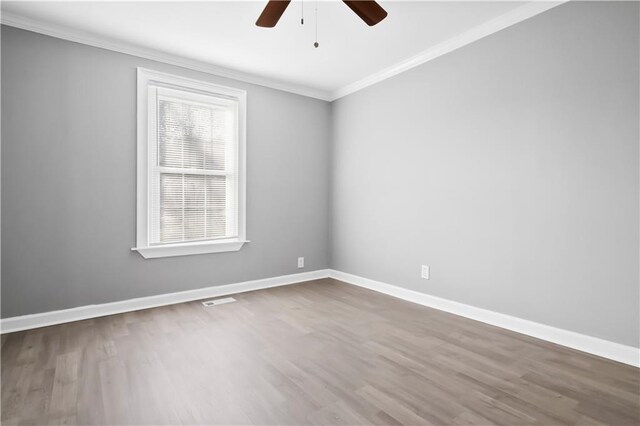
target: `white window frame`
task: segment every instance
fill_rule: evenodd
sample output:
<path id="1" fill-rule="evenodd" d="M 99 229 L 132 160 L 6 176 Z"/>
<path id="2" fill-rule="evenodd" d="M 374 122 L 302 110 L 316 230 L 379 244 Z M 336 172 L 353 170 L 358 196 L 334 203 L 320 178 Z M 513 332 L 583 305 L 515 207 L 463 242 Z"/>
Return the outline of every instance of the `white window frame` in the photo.
<path id="1" fill-rule="evenodd" d="M 246 91 L 137 67 L 137 203 L 136 210 L 137 220 L 136 247 L 132 249 L 139 252 L 144 258 L 151 258 L 237 251 L 247 242 L 246 233 Z M 238 236 L 233 238 L 153 245 L 149 242 L 150 227 L 149 210 L 151 169 L 154 158 L 150 158 L 150 144 L 156 143 L 153 137 L 154 131 L 150 131 L 151 126 L 155 126 L 155 117 L 149 117 L 150 85 L 202 95 L 212 96 L 236 102 L 238 106 L 237 153 L 238 204 L 237 209 L 237 222 Z"/>

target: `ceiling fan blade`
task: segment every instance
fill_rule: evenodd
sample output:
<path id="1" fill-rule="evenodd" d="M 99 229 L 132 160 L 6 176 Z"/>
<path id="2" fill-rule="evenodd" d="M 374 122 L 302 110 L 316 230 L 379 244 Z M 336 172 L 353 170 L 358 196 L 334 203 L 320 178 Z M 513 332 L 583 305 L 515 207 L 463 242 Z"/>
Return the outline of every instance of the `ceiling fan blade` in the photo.
<path id="1" fill-rule="evenodd" d="M 260 27 L 274 27 L 277 23 L 290 3 L 290 0 L 270 0 L 267 4 L 259 17 L 256 22 L 256 25 Z"/>
<path id="2" fill-rule="evenodd" d="M 387 12 L 377 3 L 375 1 L 363 0 L 343 0 L 343 2 L 365 22 L 368 26 L 373 26 L 380 22 L 387 16 Z"/>

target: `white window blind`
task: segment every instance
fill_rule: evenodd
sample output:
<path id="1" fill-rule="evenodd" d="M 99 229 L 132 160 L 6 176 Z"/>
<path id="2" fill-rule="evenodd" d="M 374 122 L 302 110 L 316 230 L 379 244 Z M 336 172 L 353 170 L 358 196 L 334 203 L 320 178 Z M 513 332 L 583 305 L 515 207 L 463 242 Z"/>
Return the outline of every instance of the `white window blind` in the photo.
<path id="1" fill-rule="evenodd" d="M 225 98 L 151 85 L 149 99 L 150 147 L 149 240 L 150 245 L 170 244 L 234 238 L 238 237 L 238 202 L 237 149 L 238 107 L 237 102 Z"/>

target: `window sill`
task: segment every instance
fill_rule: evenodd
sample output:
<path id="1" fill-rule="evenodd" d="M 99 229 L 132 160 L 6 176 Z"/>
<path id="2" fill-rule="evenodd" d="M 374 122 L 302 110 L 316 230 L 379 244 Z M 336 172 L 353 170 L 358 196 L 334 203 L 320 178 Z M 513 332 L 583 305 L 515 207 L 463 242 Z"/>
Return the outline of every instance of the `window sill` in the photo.
<path id="1" fill-rule="evenodd" d="M 202 254 L 226 252 L 239 251 L 245 243 L 250 241 L 234 239 L 231 240 L 223 240 L 212 242 L 211 241 L 194 243 L 170 244 L 158 246 L 140 247 L 132 248 L 131 251 L 138 251 L 145 259 L 167 257 Z"/>

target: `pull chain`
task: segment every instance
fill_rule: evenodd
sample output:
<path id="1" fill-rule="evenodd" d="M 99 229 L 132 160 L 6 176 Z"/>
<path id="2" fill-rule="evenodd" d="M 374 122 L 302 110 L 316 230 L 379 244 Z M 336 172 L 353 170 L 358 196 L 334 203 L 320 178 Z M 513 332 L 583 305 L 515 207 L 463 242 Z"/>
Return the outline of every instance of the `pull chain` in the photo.
<path id="1" fill-rule="evenodd" d="M 304 0 L 301 0 L 301 25 L 304 25 Z"/>
<path id="2" fill-rule="evenodd" d="M 317 48 L 319 47 L 318 38 L 318 0 L 316 0 L 315 9 L 315 38 L 314 47 Z"/>

